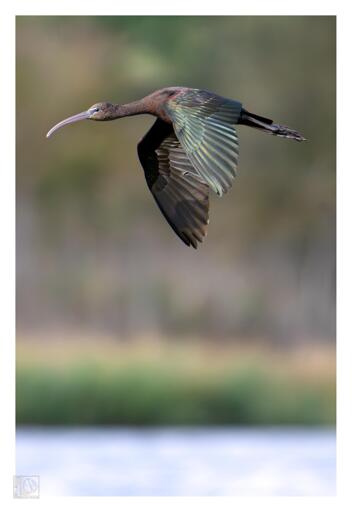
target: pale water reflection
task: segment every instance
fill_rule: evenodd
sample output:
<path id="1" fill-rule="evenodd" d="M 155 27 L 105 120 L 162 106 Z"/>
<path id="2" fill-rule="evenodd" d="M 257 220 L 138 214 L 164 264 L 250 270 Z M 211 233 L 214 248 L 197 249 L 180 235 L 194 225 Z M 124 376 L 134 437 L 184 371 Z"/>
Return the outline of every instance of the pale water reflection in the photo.
<path id="1" fill-rule="evenodd" d="M 60 428 L 19 428 L 17 432 L 17 464 L 16 471 L 18 475 L 40 475 L 41 495 L 202 495 L 335 495 L 335 434 L 333 430 L 315 429 L 243 428 L 175 428 L 153 429 L 88 428 L 64 429 Z"/>

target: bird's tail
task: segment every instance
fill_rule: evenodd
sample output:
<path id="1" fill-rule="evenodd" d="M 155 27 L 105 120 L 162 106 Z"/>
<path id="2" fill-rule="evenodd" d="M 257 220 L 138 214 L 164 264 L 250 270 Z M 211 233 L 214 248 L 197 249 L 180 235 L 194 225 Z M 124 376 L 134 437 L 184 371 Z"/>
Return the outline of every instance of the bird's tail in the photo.
<path id="1" fill-rule="evenodd" d="M 297 131 L 282 125 L 277 124 L 273 123 L 273 121 L 269 119 L 249 112 L 242 108 L 240 118 L 237 124 L 242 124 L 248 126 L 258 129 L 276 136 L 291 139 L 298 141 L 303 141 L 307 140 Z"/>

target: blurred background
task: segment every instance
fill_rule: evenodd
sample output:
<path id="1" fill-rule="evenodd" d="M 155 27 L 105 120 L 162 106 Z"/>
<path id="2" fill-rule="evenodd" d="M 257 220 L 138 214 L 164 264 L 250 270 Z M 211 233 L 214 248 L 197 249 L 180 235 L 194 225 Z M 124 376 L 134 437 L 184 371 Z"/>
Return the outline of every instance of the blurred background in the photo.
<path id="1" fill-rule="evenodd" d="M 62 453 L 62 429 L 102 425 L 128 428 L 106 445 L 107 453 L 119 442 L 140 453 L 165 456 L 153 470 L 147 468 L 136 482 L 137 463 L 130 466 L 132 480 L 92 481 L 82 465 L 69 484 L 64 470 L 60 477 L 47 469 L 46 492 L 66 494 L 179 494 L 332 493 L 334 484 L 335 350 L 335 17 L 167 17 L 22 17 L 17 17 L 17 373 L 18 474 L 44 474 L 39 457 Z M 231 191 L 220 200 L 212 194 L 208 237 L 196 252 L 182 244 L 162 217 L 146 185 L 135 147 L 154 121 L 150 116 L 139 116 L 109 123 L 78 123 L 45 140 L 45 134 L 53 124 L 102 100 L 126 104 L 159 88 L 175 85 L 207 89 L 241 102 L 249 110 L 301 131 L 309 141 L 300 145 L 240 126 L 240 171 Z M 194 474 L 194 466 L 173 466 L 164 453 L 181 454 L 181 445 L 194 449 L 199 441 L 192 430 L 176 441 L 179 451 L 164 452 L 150 440 L 150 427 L 160 427 L 172 445 L 180 431 L 163 427 L 206 427 L 215 444 L 204 438 L 205 447 L 213 446 L 219 463 L 231 450 L 253 428 L 247 448 L 257 441 L 266 449 L 286 432 L 288 441 L 265 457 L 270 467 L 241 485 L 234 479 L 236 456 L 228 464 L 228 472 L 214 489 L 213 461 L 191 457 L 209 476 L 193 484 L 189 478 L 175 488 L 166 487 L 180 475 Z M 301 469 L 288 487 L 279 464 L 284 450 L 297 441 L 297 435 L 283 427 L 310 427 Z M 176 472 L 161 485 L 162 464 L 167 460 Z M 87 445 L 96 447 L 101 430 L 89 430 Z M 263 427 L 276 425 L 275 435 L 263 438 Z M 225 425 L 235 435 L 222 443 Z M 306 458 L 315 461 L 309 473 Z M 321 447 L 312 457 L 314 441 Z"/>

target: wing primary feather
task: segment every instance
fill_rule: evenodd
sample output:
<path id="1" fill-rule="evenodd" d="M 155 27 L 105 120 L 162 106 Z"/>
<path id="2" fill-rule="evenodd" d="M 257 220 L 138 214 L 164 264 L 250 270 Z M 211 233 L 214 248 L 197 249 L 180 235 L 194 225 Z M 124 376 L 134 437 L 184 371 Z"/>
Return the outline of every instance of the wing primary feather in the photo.
<path id="1" fill-rule="evenodd" d="M 196 248 L 198 243 L 203 241 L 206 235 L 209 222 L 209 188 L 207 183 L 198 173 L 174 132 L 172 126 L 158 119 L 146 135 L 138 145 L 138 154 L 145 173 L 147 184 L 160 210 L 173 230 L 186 245 Z"/>

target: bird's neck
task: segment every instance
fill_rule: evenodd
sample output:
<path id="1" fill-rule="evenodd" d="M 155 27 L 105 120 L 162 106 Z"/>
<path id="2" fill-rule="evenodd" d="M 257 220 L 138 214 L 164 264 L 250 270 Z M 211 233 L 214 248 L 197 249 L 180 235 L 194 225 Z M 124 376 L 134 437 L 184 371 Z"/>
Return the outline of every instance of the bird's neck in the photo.
<path id="1" fill-rule="evenodd" d="M 137 101 L 121 105 L 115 105 L 115 115 L 114 117 L 115 119 L 123 117 L 132 116 L 136 115 L 141 114 L 149 113 L 149 110 L 147 106 L 143 101 L 144 100 L 139 100 Z"/>

